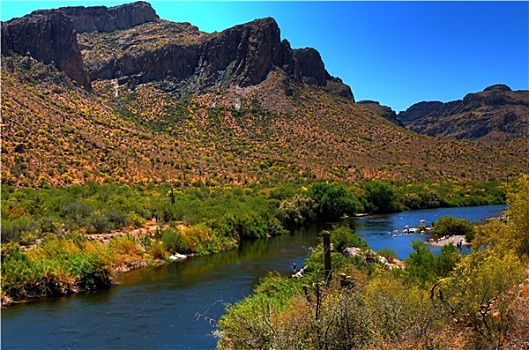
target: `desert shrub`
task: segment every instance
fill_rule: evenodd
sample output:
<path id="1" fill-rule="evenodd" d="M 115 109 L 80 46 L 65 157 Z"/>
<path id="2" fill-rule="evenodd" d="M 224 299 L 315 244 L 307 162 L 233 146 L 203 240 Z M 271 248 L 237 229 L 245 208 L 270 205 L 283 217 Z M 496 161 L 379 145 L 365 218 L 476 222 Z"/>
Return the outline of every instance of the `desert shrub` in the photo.
<path id="1" fill-rule="evenodd" d="M 188 247 L 188 251 L 195 254 L 200 255 L 215 253 L 235 247 L 235 241 L 217 234 L 211 227 L 203 223 L 187 227 L 183 230 L 183 234 L 186 240 Z"/>
<path id="2" fill-rule="evenodd" d="M 517 256 L 511 251 L 501 253 L 494 249 L 486 249 L 466 256 L 458 263 L 453 272 L 441 281 L 437 289 L 432 291 L 432 295 L 436 296 L 435 301 L 439 310 L 443 311 L 450 319 L 457 319 L 458 323 L 472 329 L 472 337 L 468 340 L 473 348 L 503 348 L 503 344 L 507 341 L 507 333 L 512 324 L 518 321 L 512 317 L 515 315 L 511 312 L 512 302 L 515 296 L 510 294 L 511 290 L 522 281 L 525 276 L 523 265 Z"/>
<path id="3" fill-rule="evenodd" d="M 435 191 L 423 191 L 418 192 L 406 193 L 402 199 L 402 205 L 406 208 L 413 210 L 433 208 L 437 208 L 443 206 L 445 203 L 439 194 Z"/>
<path id="4" fill-rule="evenodd" d="M 290 228 L 297 227 L 312 221 L 316 218 L 315 210 L 316 204 L 314 200 L 310 196 L 296 194 L 292 199 L 285 199 L 280 203 L 277 215 L 279 219 L 285 226 Z"/>
<path id="5" fill-rule="evenodd" d="M 73 239 L 58 239 L 51 235 L 40 245 L 25 253 L 20 251 L 18 247 L 7 245 L 2 247 L 2 291 L 12 298 L 22 298 L 42 296 L 67 294 L 81 290 L 88 290 L 110 286 L 111 276 L 110 264 L 103 245 L 99 243 L 88 242 L 79 235 Z"/>
<path id="6" fill-rule="evenodd" d="M 81 200 L 73 200 L 64 204 L 60 209 L 62 216 L 66 221 L 67 225 L 70 229 L 74 229 L 87 226 L 87 220 L 94 211 L 94 209 L 91 204 L 85 201 Z"/>
<path id="7" fill-rule="evenodd" d="M 491 220 L 486 224 L 477 228 L 476 233 L 476 241 L 473 247 L 477 249 L 484 245 L 494 247 L 500 251 L 505 252 L 511 250 L 520 257 L 526 258 L 529 257 L 529 176 L 526 175 L 519 178 L 513 185 L 513 187 L 509 193 L 507 198 L 508 206 L 507 214 L 504 220 L 497 219 Z"/>
<path id="8" fill-rule="evenodd" d="M 66 270 L 71 277 L 75 280 L 77 285 L 83 290 L 99 289 L 103 287 L 109 287 L 111 282 L 111 268 L 106 264 L 103 256 L 94 252 L 78 251 L 69 258 L 68 266 Z"/>
<path id="9" fill-rule="evenodd" d="M 276 348 L 278 339 L 274 335 L 273 329 L 277 328 L 271 323 L 271 319 L 282 311 L 289 307 L 291 298 L 296 295 L 300 295 L 302 291 L 300 281 L 285 278 L 272 274 L 262 280 L 260 284 L 255 288 L 252 298 L 248 298 L 234 305 L 227 305 L 227 312 L 219 321 L 219 326 L 222 331 L 222 337 L 219 343 L 219 349 L 235 348 L 241 349 L 262 348 L 260 349 Z M 255 315 L 262 315 L 256 319 Z"/>
<path id="10" fill-rule="evenodd" d="M 334 246 L 334 250 L 338 252 L 342 252 L 346 247 L 351 245 L 355 246 L 359 243 L 359 239 L 362 240 L 358 236 L 354 234 L 351 228 L 345 225 L 340 225 L 332 230 L 330 239 Z"/>
<path id="11" fill-rule="evenodd" d="M 112 226 L 113 229 L 119 229 L 124 227 L 130 224 L 130 221 L 128 215 L 124 212 L 118 209 L 112 208 L 112 207 L 105 210 L 104 209 L 104 213 L 107 217 L 109 222 Z"/>
<path id="12" fill-rule="evenodd" d="M 1 226 L 1 239 L 2 243 L 7 242 L 19 242 L 27 237 L 34 237 L 36 233 L 38 227 L 38 223 L 31 218 L 26 216 L 22 216 L 12 220 L 6 219 L 2 219 Z"/>
<path id="13" fill-rule="evenodd" d="M 3 243 L 1 247 L 1 254 L 2 262 L 1 267 L 2 275 L 1 284 L 3 293 L 13 298 L 17 298 L 26 296 L 32 283 L 36 281 L 36 277 L 32 262 L 25 253 L 21 252 L 19 244 L 15 242 L 11 242 L 7 243 Z"/>
<path id="14" fill-rule="evenodd" d="M 90 216 L 88 220 L 88 231 L 92 233 L 100 233 L 109 232 L 113 227 L 112 223 L 110 222 L 108 217 L 105 213 L 97 212 Z"/>
<path id="15" fill-rule="evenodd" d="M 165 246 L 163 242 L 158 241 L 154 241 L 149 245 L 148 250 L 149 254 L 155 259 L 165 259 L 166 253 Z"/>
<path id="16" fill-rule="evenodd" d="M 396 251 L 390 248 L 383 248 L 381 249 L 376 251 L 378 255 L 379 255 L 385 258 L 389 261 L 393 260 L 398 258 Z"/>
<path id="17" fill-rule="evenodd" d="M 110 240 L 108 246 L 110 253 L 116 256 L 131 257 L 136 258 L 141 256 L 141 250 L 138 243 L 134 237 L 129 235 L 125 235 L 123 236 L 117 236 Z"/>
<path id="18" fill-rule="evenodd" d="M 172 203 L 164 201 L 164 202 L 159 203 L 159 204 L 156 209 L 156 218 L 158 222 L 158 220 L 166 223 L 179 219 L 179 217 L 177 209 Z"/>
<path id="19" fill-rule="evenodd" d="M 42 234 L 49 233 L 55 233 L 60 227 L 60 221 L 58 217 L 54 216 L 44 216 L 40 218 L 39 217 L 38 224 L 39 230 Z"/>
<path id="20" fill-rule="evenodd" d="M 127 217 L 128 215 L 128 220 L 135 228 L 142 227 L 142 226 L 146 221 L 146 216 L 142 216 L 138 214 L 138 213 L 134 211 L 129 211 Z"/>
<path id="21" fill-rule="evenodd" d="M 406 343 L 415 344 L 424 338 L 429 337 L 432 330 L 432 321 L 437 317 L 434 311 L 427 292 L 416 286 L 411 286 L 403 283 L 402 279 L 397 277 L 393 274 L 382 272 L 374 275 L 367 282 L 362 297 L 370 316 L 370 334 L 372 334 L 372 348 L 384 348 L 381 344 L 393 344 Z M 410 348 L 419 348 L 413 346 Z"/>

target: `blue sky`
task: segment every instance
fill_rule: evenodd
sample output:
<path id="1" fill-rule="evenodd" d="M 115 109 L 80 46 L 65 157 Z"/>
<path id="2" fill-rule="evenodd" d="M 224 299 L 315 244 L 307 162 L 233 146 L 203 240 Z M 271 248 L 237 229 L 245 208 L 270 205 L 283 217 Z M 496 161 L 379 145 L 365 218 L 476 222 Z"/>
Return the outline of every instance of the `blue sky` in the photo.
<path id="1" fill-rule="evenodd" d="M 313 47 L 319 51 L 329 73 L 340 78 L 352 88 L 356 100 L 371 99 L 391 107 L 398 112 L 417 102 L 434 100 L 447 101 L 463 98 L 466 93 L 481 91 L 487 86 L 499 83 L 507 84 L 514 90 L 529 89 L 529 2 L 353 2 L 345 1 L 333 2 L 299 1 L 289 2 L 197 1 L 167 1 L 149 1 L 161 18 L 178 22 L 190 22 L 206 32 L 218 31 L 259 18 L 274 17 L 280 26 L 282 39 L 287 39 L 293 48 Z M 36 9 L 73 6 L 117 5 L 131 1 L 9 1 L 1 0 L 1 21 L 23 16 Z"/>

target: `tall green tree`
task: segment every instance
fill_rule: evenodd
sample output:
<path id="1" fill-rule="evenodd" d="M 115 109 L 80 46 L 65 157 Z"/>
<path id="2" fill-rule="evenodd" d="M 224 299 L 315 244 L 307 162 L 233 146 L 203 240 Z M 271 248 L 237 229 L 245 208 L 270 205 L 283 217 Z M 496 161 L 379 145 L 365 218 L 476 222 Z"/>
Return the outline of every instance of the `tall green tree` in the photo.
<path id="1" fill-rule="evenodd" d="M 366 202 L 365 207 L 366 210 L 372 213 L 389 213 L 399 211 L 400 209 L 396 196 L 392 188 L 386 183 L 382 182 L 372 181 L 373 182 L 368 182 L 363 186 L 364 192 L 364 198 Z"/>
<path id="2" fill-rule="evenodd" d="M 311 187 L 309 191 L 309 196 L 315 201 L 316 205 L 315 212 L 318 219 L 323 220 L 337 220 L 345 215 L 351 215 L 359 211 L 362 207 L 358 199 L 342 185 L 338 184 L 331 184 L 322 182 L 318 182 Z"/>

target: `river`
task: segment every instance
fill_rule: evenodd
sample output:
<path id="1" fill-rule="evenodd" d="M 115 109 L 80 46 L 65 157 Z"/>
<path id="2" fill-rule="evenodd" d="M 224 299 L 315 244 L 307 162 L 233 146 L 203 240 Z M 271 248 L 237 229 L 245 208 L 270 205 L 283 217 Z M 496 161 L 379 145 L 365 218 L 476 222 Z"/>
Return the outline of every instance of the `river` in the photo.
<path id="1" fill-rule="evenodd" d="M 1 349 L 215 349 L 217 341 L 213 334 L 216 321 L 222 314 L 227 303 L 234 303 L 249 295 L 260 279 L 272 271 L 285 275 L 290 274 L 293 262 L 300 268 L 310 248 L 317 245 L 320 239 L 318 234 L 324 229 L 329 229 L 331 224 L 320 223 L 299 229 L 286 236 L 243 242 L 239 249 L 205 257 L 196 257 L 155 268 L 150 268 L 129 272 L 118 277 L 119 284 L 110 289 L 63 297 L 42 299 L 25 304 L 14 305 L 2 310 L 1 319 Z M 405 259 L 412 250 L 410 246 L 414 239 L 427 240 L 429 235 L 401 233 L 406 226 L 415 227 L 423 223 L 429 225 L 443 216 L 453 216 L 477 222 L 489 217 L 496 217 L 506 208 L 505 204 L 481 207 L 451 208 L 414 211 L 385 215 L 378 215 L 347 219 L 356 231 L 375 250 L 387 247 L 395 250 L 401 259 Z"/>

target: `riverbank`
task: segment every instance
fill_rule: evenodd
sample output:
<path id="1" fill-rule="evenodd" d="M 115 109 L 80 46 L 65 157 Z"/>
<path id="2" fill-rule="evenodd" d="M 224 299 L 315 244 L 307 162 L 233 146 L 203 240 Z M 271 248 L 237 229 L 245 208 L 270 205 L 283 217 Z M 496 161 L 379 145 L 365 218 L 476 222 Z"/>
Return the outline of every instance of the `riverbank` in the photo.
<path id="1" fill-rule="evenodd" d="M 455 247 L 459 243 L 463 246 L 469 246 L 472 244 L 471 243 L 467 241 L 464 235 L 454 235 L 447 237 L 443 237 L 437 240 L 433 238 L 429 239 L 426 243 L 427 244 L 434 247 L 442 247 L 448 245 L 452 243 Z"/>
<path id="2" fill-rule="evenodd" d="M 118 230 L 102 234 L 71 234 L 61 238 L 53 236 L 37 240 L 33 245 L 25 246 L 10 242 L 2 246 L 3 267 L 7 272 L 2 275 L 1 308 L 14 304 L 26 303 L 45 297 L 55 297 L 83 293 L 89 291 L 110 288 L 115 285 L 117 276 L 130 271 L 152 266 L 158 266 L 173 262 L 172 257 L 184 258 L 195 254 L 182 254 L 166 249 L 162 243 L 163 235 L 159 234 L 170 227 L 166 225 L 160 225 L 153 221 L 148 221 L 143 227 Z"/>

